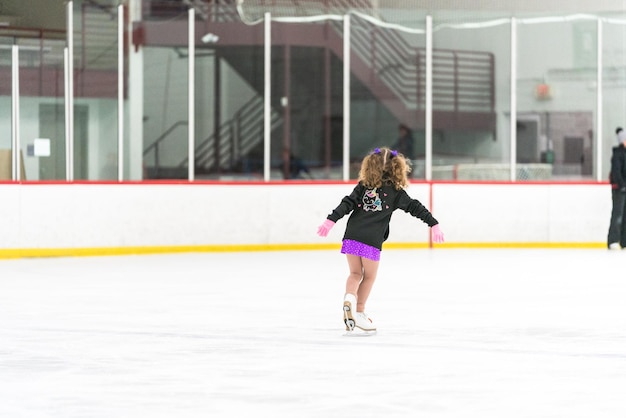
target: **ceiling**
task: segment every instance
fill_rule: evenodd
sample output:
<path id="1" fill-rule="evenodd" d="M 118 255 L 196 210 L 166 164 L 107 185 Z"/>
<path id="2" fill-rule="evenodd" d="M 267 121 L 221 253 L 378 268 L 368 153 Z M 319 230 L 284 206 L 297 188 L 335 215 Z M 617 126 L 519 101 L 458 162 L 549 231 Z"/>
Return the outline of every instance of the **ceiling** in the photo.
<path id="1" fill-rule="evenodd" d="M 626 0 L 504 0 L 484 0 L 471 2 L 466 0 L 369 0 L 380 8 L 407 10 L 436 11 L 453 10 L 458 12 L 484 10 L 482 11 L 505 12 L 512 15 L 525 12 L 538 13 L 552 12 L 571 13 L 626 13 Z M 67 0 L 0 0 L 0 24 L 24 27 L 50 29 L 65 29 L 66 23 L 66 8 Z M 73 0 L 75 9 L 83 4 L 104 9 L 114 8 L 119 4 L 138 0 Z M 208 2 L 221 0 L 200 0 Z"/>
<path id="2" fill-rule="evenodd" d="M 66 10 L 67 0 L 0 0 L 0 23 L 16 26 L 33 28 L 54 29 L 65 29 L 66 25 Z M 93 7 L 109 8 L 114 7 L 121 1 L 117 0 L 73 0 L 75 10 L 83 4 Z"/>

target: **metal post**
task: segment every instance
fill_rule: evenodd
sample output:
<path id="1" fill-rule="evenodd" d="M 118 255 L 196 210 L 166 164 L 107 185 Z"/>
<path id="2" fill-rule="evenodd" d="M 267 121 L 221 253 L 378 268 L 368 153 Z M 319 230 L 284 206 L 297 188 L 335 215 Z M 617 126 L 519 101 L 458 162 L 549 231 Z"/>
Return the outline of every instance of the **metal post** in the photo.
<path id="1" fill-rule="evenodd" d="M 21 180 L 20 138 L 20 133 L 19 129 L 20 125 L 19 104 L 19 47 L 13 44 L 12 49 L 12 127 L 11 131 L 12 137 L 12 178 L 15 182 Z"/>
<path id="2" fill-rule="evenodd" d="M 511 42 L 510 46 L 511 54 L 510 70 L 511 74 L 510 79 L 510 89 L 511 91 L 510 106 L 510 181 L 516 181 L 516 150 L 517 138 L 516 134 L 517 130 L 517 84 L 517 26 L 516 17 L 511 17 Z"/>
<path id="3" fill-rule="evenodd" d="M 344 33 L 343 56 L 344 63 L 343 68 L 343 180 L 347 182 L 350 178 L 350 121 L 351 117 L 350 112 L 350 73 L 351 69 L 350 56 L 351 43 L 350 34 L 350 15 L 346 14 L 344 17 Z"/>
<path id="4" fill-rule="evenodd" d="M 432 16 L 426 16 L 426 74 L 425 117 L 425 178 L 428 182 L 432 180 L 432 143 L 433 125 L 432 114 L 433 110 L 432 106 L 433 82 L 433 76 L 432 71 L 433 67 L 432 44 Z"/>
<path id="5" fill-rule="evenodd" d="M 65 127 L 65 143 L 66 147 L 65 151 L 66 163 L 66 180 L 69 181 L 71 169 L 69 154 L 71 132 L 70 131 L 70 115 L 71 111 L 70 109 L 71 103 L 70 99 L 69 82 L 70 84 L 69 52 L 68 47 L 64 47 L 64 89 L 65 111 L 64 117 Z"/>
<path id="6" fill-rule="evenodd" d="M 597 102 L 596 117 L 596 162 L 595 166 L 596 181 L 602 181 L 602 163 L 603 113 L 603 35 L 603 29 L 602 20 L 598 17 L 597 24 L 597 87 L 596 98 Z"/>
<path id="7" fill-rule="evenodd" d="M 329 48 L 325 46 L 324 61 L 325 72 L 324 81 L 324 115 L 325 113 L 324 122 L 324 144 L 325 142 L 324 151 L 324 172 L 327 179 L 330 175 L 331 157 L 332 159 L 331 148 L 332 144 L 331 137 L 331 112 L 332 114 L 331 105 L 331 57 Z"/>
<path id="8" fill-rule="evenodd" d="M 270 181 L 270 172 L 271 130 L 271 13 L 265 13 L 264 30 L 264 181 Z"/>
<path id="9" fill-rule="evenodd" d="M 188 180 L 193 182 L 195 174 L 195 87 L 195 9 L 191 7 L 188 11 L 188 49 L 189 53 L 188 66 L 188 148 Z M 216 156 L 216 165 L 220 165 L 219 156 Z"/>
<path id="10" fill-rule="evenodd" d="M 122 181 L 124 178 L 124 96 L 124 14 L 124 7 L 121 3 L 118 7 L 118 181 Z"/>
<path id="11" fill-rule="evenodd" d="M 73 99 L 74 91 L 73 87 L 74 81 L 73 76 L 74 72 L 73 65 L 73 50 L 74 46 L 73 39 L 73 1 L 69 0 L 67 4 L 67 37 L 66 60 L 66 70 L 67 74 L 65 90 L 66 90 L 66 181 L 74 181 L 74 172 L 73 168 L 74 164 L 73 157 L 74 131 L 74 104 Z"/>

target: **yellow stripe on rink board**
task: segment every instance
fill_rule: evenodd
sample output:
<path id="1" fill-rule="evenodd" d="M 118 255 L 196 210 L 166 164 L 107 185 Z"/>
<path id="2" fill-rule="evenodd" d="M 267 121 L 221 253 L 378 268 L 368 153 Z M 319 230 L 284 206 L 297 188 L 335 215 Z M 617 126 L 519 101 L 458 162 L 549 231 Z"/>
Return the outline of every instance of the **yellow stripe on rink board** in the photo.
<path id="1" fill-rule="evenodd" d="M 474 249 L 499 249 L 497 248 L 510 249 L 607 249 L 607 243 L 597 242 L 485 242 L 483 243 L 456 243 L 434 244 L 433 247 L 438 248 L 451 248 Z"/>
<path id="2" fill-rule="evenodd" d="M 198 252 L 242 252 L 265 251 L 295 251 L 340 249 L 341 245 L 337 243 L 330 244 L 253 244 L 219 245 L 177 246 L 147 246 L 125 247 L 105 247 L 83 248 L 55 248 L 15 249 L 0 249 L 0 259 L 19 258 L 29 258 L 83 256 L 102 256 L 125 255 L 181 253 Z"/>
<path id="3" fill-rule="evenodd" d="M 317 243 L 315 244 L 251 244 L 217 245 L 177 246 L 153 246 L 119 247 L 69 248 L 43 248 L 21 249 L 0 249 L 0 259 L 22 258 L 103 256 L 126 255 L 183 253 L 198 252 L 244 252 L 267 251 L 300 251 L 323 250 L 340 250 L 340 243 Z M 468 242 L 464 243 L 455 243 L 433 244 L 433 248 L 440 249 L 577 249 L 606 249 L 606 243 L 594 242 L 585 243 L 575 242 L 559 242 L 555 243 L 541 242 L 493 242 L 475 243 Z M 395 243 L 391 242 L 384 244 L 384 250 L 413 249 L 426 249 L 430 248 L 428 243 L 418 242 Z"/>

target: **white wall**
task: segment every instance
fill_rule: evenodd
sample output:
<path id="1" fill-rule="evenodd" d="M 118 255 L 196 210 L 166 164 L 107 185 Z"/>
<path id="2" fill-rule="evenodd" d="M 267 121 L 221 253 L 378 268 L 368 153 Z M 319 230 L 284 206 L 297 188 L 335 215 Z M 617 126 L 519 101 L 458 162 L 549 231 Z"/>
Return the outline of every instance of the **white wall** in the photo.
<path id="1" fill-rule="evenodd" d="M 251 249 L 293 248 L 327 248 L 340 242 L 347 218 L 340 220 L 327 238 L 316 236 L 317 227 L 346 194 L 351 192 L 354 184 L 239 184 L 227 183 L 137 184 L 61 184 L 0 184 L 3 204 L 0 209 L 0 257 L 78 254 L 98 254 L 113 250 L 118 253 L 189 250 L 216 251 L 227 245 L 239 250 L 248 245 Z M 473 184 L 437 183 L 432 185 L 432 207 L 429 201 L 431 184 L 415 183 L 408 188 L 409 194 L 431 208 L 444 230 L 448 247 L 491 246 L 590 246 L 601 247 L 605 245 L 611 206 L 610 187 L 606 184 Z M 393 216 L 388 247 L 396 245 L 427 246 L 429 230 L 424 223 L 398 210 Z"/>

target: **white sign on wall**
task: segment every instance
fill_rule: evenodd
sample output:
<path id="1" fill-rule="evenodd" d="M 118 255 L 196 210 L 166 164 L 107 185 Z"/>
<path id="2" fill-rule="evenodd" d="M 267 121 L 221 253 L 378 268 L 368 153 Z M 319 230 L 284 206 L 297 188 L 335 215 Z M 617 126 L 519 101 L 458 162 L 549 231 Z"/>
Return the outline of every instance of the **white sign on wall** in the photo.
<path id="1" fill-rule="evenodd" d="M 49 157 L 50 155 L 50 139 L 46 138 L 36 138 L 38 139 L 34 139 L 34 156 L 41 157 Z"/>

